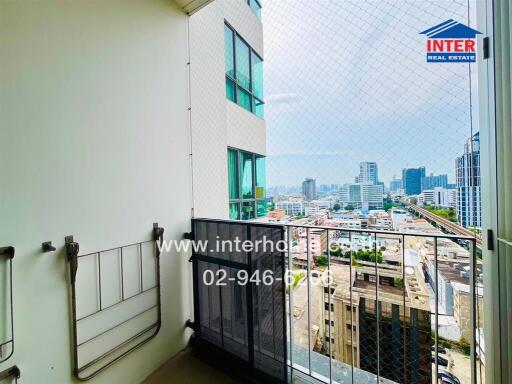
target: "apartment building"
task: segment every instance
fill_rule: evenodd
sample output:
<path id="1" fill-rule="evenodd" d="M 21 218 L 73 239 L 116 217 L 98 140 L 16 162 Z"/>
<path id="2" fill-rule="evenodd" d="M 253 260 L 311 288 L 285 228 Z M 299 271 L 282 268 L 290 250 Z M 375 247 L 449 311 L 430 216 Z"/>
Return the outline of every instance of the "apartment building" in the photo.
<path id="1" fill-rule="evenodd" d="M 219 0 L 205 7 L 190 18 L 191 120 L 192 132 L 191 136 L 192 146 L 194 189 L 194 213 L 196 217 L 215 217 L 247 220 L 266 215 L 266 184 L 265 167 L 266 139 L 264 115 L 263 64 L 263 31 L 256 0 L 244 1 Z"/>
<path id="2" fill-rule="evenodd" d="M 310 201 L 316 199 L 317 195 L 316 186 L 316 180 L 312 178 L 306 178 L 302 183 L 302 193 L 306 200 Z"/>
<path id="3" fill-rule="evenodd" d="M 359 165 L 359 175 L 355 177 L 355 183 L 369 184 L 373 184 L 375 185 L 379 183 L 378 172 L 378 167 L 376 162 L 361 162 Z"/>
<path id="4" fill-rule="evenodd" d="M 426 189 L 421 192 L 418 196 L 418 204 L 422 206 L 431 206 L 443 208 L 456 208 L 457 202 L 457 191 L 454 189 L 448 189 L 440 187 L 436 187 L 433 189 Z"/>
<path id="5" fill-rule="evenodd" d="M 417 195 L 421 193 L 422 189 L 422 180 L 425 176 L 425 167 L 420 167 L 416 168 L 404 168 L 402 171 L 402 187 L 404 190 L 405 194 L 409 196 L 413 195 Z"/>
<path id="6" fill-rule="evenodd" d="M 329 210 L 332 206 L 332 205 L 331 201 L 319 200 L 314 200 L 305 204 L 305 214 L 308 215 L 313 215 L 319 213 L 319 212 Z"/>
<path id="7" fill-rule="evenodd" d="M 284 210 L 287 216 L 293 216 L 304 215 L 305 213 L 304 203 L 300 201 L 280 201 L 275 204 L 275 209 L 280 210 Z"/>
<path id="8" fill-rule="evenodd" d="M 457 215 L 459 224 L 465 227 L 481 227 L 482 216 L 481 197 L 480 157 L 480 134 L 476 133 L 472 137 L 468 139 L 464 147 L 464 153 L 456 159 L 456 177 L 457 199 Z"/>
<path id="9" fill-rule="evenodd" d="M 360 209 L 364 210 L 375 209 L 383 209 L 383 185 L 379 184 L 375 185 L 366 183 L 367 184 L 346 184 L 341 187 L 340 192 L 340 200 L 346 207 L 349 206 L 353 209 Z"/>
<path id="10" fill-rule="evenodd" d="M 431 323 L 428 291 L 417 268 L 407 267 L 404 282 L 400 268 L 382 265 L 379 269 L 379 300 L 376 300 L 376 279 L 375 268 L 363 265 L 351 267 L 347 265 L 337 265 L 331 268 L 329 281 L 324 271 L 323 285 L 317 288 L 322 290 L 323 301 L 321 310 L 320 331 L 324 344 L 321 352 L 328 355 L 330 347 L 331 358 L 376 374 L 376 358 L 380 355 L 380 376 L 398 382 L 430 383 L 431 377 L 430 346 L 430 333 Z M 403 335 L 407 335 L 406 345 L 403 344 Z M 376 330 L 381 329 L 377 338 Z M 403 365 L 404 358 L 409 362 Z"/>

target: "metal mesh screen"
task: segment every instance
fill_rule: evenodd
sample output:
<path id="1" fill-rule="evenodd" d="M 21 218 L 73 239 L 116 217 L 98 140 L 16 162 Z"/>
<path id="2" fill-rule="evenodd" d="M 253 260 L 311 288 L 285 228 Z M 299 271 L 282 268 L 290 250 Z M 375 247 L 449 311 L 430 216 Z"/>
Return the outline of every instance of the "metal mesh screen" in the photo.
<path id="1" fill-rule="evenodd" d="M 255 251 L 244 251 L 237 247 L 222 246 L 222 241 L 249 240 L 253 243 L 266 240 L 275 243 L 283 239 L 283 229 L 278 226 L 266 226 L 254 224 L 195 219 L 193 225 L 196 244 L 207 241 L 208 247 L 194 252 L 193 259 L 197 264 L 195 282 L 198 308 L 195 312 L 198 316 L 199 330 L 198 334 L 201 339 L 252 364 L 254 368 L 279 381 L 286 380 L 285 319 L 284 254 L 276 251 L 268 252 L 262 249 Z M 245 285 L 240 278 L 240 270 L 249 276 Z M 268 275 L 272 280 L 263 281 L 262 277 Z"/>

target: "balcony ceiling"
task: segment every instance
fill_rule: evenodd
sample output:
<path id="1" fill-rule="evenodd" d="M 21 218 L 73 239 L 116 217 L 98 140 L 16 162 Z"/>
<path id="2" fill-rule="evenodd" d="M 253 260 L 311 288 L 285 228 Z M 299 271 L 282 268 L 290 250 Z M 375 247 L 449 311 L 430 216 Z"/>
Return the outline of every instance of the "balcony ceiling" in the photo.
<path id="1" fill-rule="evenodd" d="M 188 14 L 192 14 L 193 13 L 214 0 L 174 0 L 175 3 L 180 7 Z"/>

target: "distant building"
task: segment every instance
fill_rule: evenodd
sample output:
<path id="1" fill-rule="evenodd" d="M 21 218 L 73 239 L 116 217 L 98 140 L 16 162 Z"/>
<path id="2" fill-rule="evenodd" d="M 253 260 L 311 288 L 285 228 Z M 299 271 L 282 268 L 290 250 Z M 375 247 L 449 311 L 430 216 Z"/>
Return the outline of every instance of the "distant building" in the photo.
<path id="1" fill-rule="evenodd" d="M 426 176 L 422 178 L 421 183 L 421 187 L 422 191 L 425 190 L 432 190 L 437 187 L 446 188 L 448 188 L 448 176 L 447 174 L 435 175 L 431 174 L 428 176 Z"/>
<path id="2" fill-rule="evenodd" d="M 391 216 L 393 229 L 396 230 L 404 223 L 408 221 L 410 217 L 407 211 L 403 209 L 393 208 L 391 211 Z"/>
<path id="3" fill-rule="evenodd" d="M 481 192 L 480 169 L 480 148 L 479 133 L 476 133 L 473 137 L 468 140 L 465 146 L 464 154 L 456 159 L 457 215 L 459 223 L 464 227 L 481 227 Z"/>
<path id="4" fill-rule="evenodd" d="M 397 192 L 403 188 L 402 181 L 401 179 L 396 179 L 396 175 L 395 177 L 394 175 L 393 180 L 390 181 L 390 187 L 389 185 L 390 191 L 390 192 L 394 193 Z"/>
<path id="5" fill-rule="evenodd" d="M 305 205 L 305 213 L 307 216 L 316 214 L 317 213 L 323 210 L 327 210 L 331 208 L 331 205 L 332 207 L 331 201 L 323 200 L 315 200 L 310 202 Z"/>
<path id="6" fill-rule="evenodd" d="M 353 184 L 347 184 L 342 187 L 340 191 L 340 199 L 346 207 L 349 205 L 356 209 L 368 210 L 373 209 L 383 209 L 383 188 L 382 184 L 363 184 L 355 183 Z"/>
<path id="7" fill-rule="evenodd" d="M 457 191 L 454 189 L 448 189 L 439 187 L 435 187 L 435 188 L 423 191 L 418 197 L 418 204 L 422 206 L 426 206 L 428 205 L 436 207 L 445 208 L 456 208 L 457 200 L 456 202 L 457 195 Z"/>
<path id="8" fill-rule="evenodd" d="M 303 181 L 302 186 L 302 192 L 305 197 L 308 201 L 316 199 L 317 194 L 316 191 L 316 180 L 312 178 L 307 178 Z"/>
<path id="9" fill-rule="evenodd" d="M 278 221 L 285 217 L 286 213 L 285 210 L 281 209 L 276 209 L 272 211 L 270 211 L 266 214 L 269 218 L 270 219 Z"/>
<path id="10" fill-rule="evenodd" d="M 304 210 L 304 203 L 299 201 L 280 201 L 282 202 L 277 202 L 275 205 L 275 210 L 282 210 L 289 216 L 293 216 L 304 215 L 305 211 Z"/>
<path id="11" fill-rule="evenodd" d="M 425 167 L 420 167 L 418 168 L 407 168 L 403 169 L 402 174 L 403 189 L 404 189 L 406 195 L 417 195 L 421 193 L 422 189 L 421 184 L 422 186 L 422 180 L 425 176 Z"/>
<path id="12" fill-rule="evenodd" d="M 379 183 L 378 174 L 378 167 L 376 162 L 361 162 L 359 166 L 359 175 L 355 177 L 355 183 L 367 184 L 371 184 L 375 185 Z"/>

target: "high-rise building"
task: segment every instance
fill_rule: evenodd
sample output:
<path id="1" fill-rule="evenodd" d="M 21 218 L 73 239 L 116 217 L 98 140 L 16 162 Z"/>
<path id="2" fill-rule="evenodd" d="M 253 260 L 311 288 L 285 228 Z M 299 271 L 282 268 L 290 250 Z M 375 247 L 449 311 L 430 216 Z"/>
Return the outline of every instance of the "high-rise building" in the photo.
<path id="1" fill-rule="evenodd" d="M 359 165 L 359 175 L 355 177 L 355 183 L 373 184 L 375 185 L 379 183 L 378 174 L 378 167 L 376 162 L 361 162 Z"/>
<path id="2" fill-rule="evenodd" d="M 390 192 L 397 192 L 403 188 L 401 179 L 397 179 L 395 175 L 393 176 L 393 180 L 390 181 Z"/>
<path id="3" fill-rule="evenodd" d="M 422 191 L 427 190 L 431 190 L 437 187 L 446 188 L 448 188 L 448 176 L 447 174 L 435 175 L 431 173 L 429 176 L 426 176 L 422 178 L 421 183 L 421 187 Z"/>
<path id="4" fill-rule="evenodd" d="M 340 190 L 340 199 L 344 206 L 352 206 L 353 209 L 361 209 L 365 210 L 374 209 L 383 209 L 383 197 L 384 192 L 382 183 L 377 185 L 371 184 L 353 183 L 344 185 Z"/>
<path id="5" fill-rule="evenodd" d="M 316 191 L 316 180 L 312 178 L 307 178 L 303 181 L 302 186 L 302 192 L 305 197 L 308 201 L 316 199 L 317 196 Z"/>
<path id="6" fill-rule="evenodd" d="M 477 133 L 465 143 L 465 147 L 464 154 L 456 159 L 456 165 L 457 213 L 459 224 L 465 227 L 481 227 L 481 191 L 480 168 L 480 148 L 479 133 Z"/>
<path id="7" fill-rule="evenodd" d="M 422 178 L 426 177 L 425 176 L 425 167 L 420 167 L 416 168 L 404 168 L 402 171 L 402 176 L 403 188 L 406 195 L 417 195 L 421 193 Z"/>

